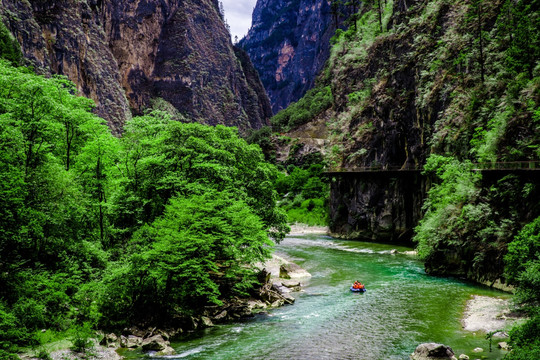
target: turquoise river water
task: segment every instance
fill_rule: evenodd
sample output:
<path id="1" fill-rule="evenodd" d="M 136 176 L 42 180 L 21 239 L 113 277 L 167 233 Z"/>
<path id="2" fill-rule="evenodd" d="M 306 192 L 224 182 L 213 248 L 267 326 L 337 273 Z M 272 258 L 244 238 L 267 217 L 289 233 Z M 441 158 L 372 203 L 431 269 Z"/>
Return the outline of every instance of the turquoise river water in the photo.
<path id="1" fill-rule="evenodd" d="M 312 274 L 301 292 L 294 293 L 296 304 L 272 310 L 245 321 L 218 326 L 184 336 L 171 344 L 178 354 L 160 359 L 355 359 L 380 360 L 407 359 L 419 343 L 438 342 L 451 346 L 457 355 L 464 353 L 472 359 L 501 359 L 504 355 L 502 351 L 493 346 L 493 352 L 488 352 L 488 343 L 483 333 L 476 334 L 463 330 L 460 322 L 468 299 L 473 295 L 483 295 L 506 298 L 507 294 L 451 278 L 439 278 L 426 275 L 420 261 L 411 256 L 389 253 L 393 248 L 402 251 L 411 249 L 390 245 L 338 240 L 319 235 L 288 237 L 276 248 L 279 254 L 295 262 Z M 367 293 L 351 293 L 348 288 L 355 279 L 366 283 Z M 144 359 L 146 355 L 139 353 L 124 354 L 131 359 Z M 484 353 L 473 353 L 473 348 L 483 347 Z"/>

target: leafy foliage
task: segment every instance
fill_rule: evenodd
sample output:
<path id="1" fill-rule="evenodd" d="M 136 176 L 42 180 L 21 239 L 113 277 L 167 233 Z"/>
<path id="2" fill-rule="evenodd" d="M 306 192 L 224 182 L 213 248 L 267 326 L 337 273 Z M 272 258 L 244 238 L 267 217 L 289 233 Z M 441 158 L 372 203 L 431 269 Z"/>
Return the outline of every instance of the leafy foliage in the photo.
<path id="1" fill-rule="evenodd" d="M 22 54 L 18 42 L 14 38 L 10 32 L 2 22 L 0 19 L 0 58 L 10 61 L 12 64 L 17 65 L 21 62 L 22 58 Z"/>
<path id="2" fill-rule="evenodd" d="M 106 321 L 121 323 L 147 318 L 150 308 L 152 316 L 159 317 L 161 322 L 179 315 L 197 310 L 209 304 L 221 304 L 220 298 L 236 295 L 245 295 L 254 284 L 256 279 L 254 270 L 249 265 L 268 258 L 272 244 L 269 240 L 261 221 L 243 201 L 234 199 L 230 194 L 209 190 L 200 195 L 172 198 L 166 208 L 163 216 L 155 220 L 151 225 L 141 228 L 135 235 L 131 244 L 133 254 L 124 266 L 112 270 L 106 281 L 107 285 L 113 292 L 107 292 L 103 301 L 103 309 Z"/>
<path id="3" fill-rule="evenodd" d="M 307 164 L 303 167 L 298 167 L 291 164 L 287 169 L 288 174 L 283 173 L 276 181 L 276 189 L 284 198 L 280 205 L 287 212 L 288 220 L 291 224 L 296 222 L 311 225 L 326 225 L 328 221 L 328 200 L 329 192 L 328 185 L 321 180 L 323 168 L 322 164 Z"/>
<path id="4" fill-rule="evenodd" d="M 316 87 L 308 91 L 304 97 L 297 102 L 292 104 L 288 107 L 277 114 L 271 119 L 271 123 L 274 130 L 279 131 L 287 131 L 306 123 L 313 119 L 322 112 L 331 107 L 333 103 L 333 98 L 330 86 L 326 86 L 324 87 Z"/>
<path id="5" fill-rule="evenodd" d="M 59 334 L 70 334 L 76 351 L 86 351 L 95 326 L 131 324 L 145 320 L 158 321 L 195 312 L 205 305 L 218 303 L 230 297 L 250 293 L 256 280 L 252 264 L 266 258 L 273 247 L 269 236 L 279 242 L 288 230 L 285 214 L 277 206 L 277 195 L 273 184 L 278 175 L 277 168 L 265 162 L 260 147 L 248 144 L 239 137 L 236 129 L 183 123 L 171 120 L 170 115 L 157 110 L 129 122 L 121 139 L 112 136 L 103 120 L 92 114 L 93 104 L 91 100 L 72 95 L 76 92 L 74 85 L 62 77 L 43 78 L 24 68 L 15 68 L 7 60 L 0 60 L 0 238 L 0 356 L 7 359 L 21 346 L 36 345 L 54 338 Z M 154 311 L 156 316 L 150 319 L 144 315 Z"/>
<path id="6" fill-rule="evenodd" d="M 510 333 L 510 343 L 512 347 L 512 351 L 504 357 L 505 359 L 514 360 L 534 360 L 540 358 L 540 314 L 537 310 L 530 319 L 523 325 L 515 327 Z"/>
<path id="7" fill-rule="evenodd" d="M 277 168 L 265 162 L 259 146 L 249 145 L 239 137 L 236 129 L 220 126 L 214 128 L 198 124 L 184 124 L 170 120 L 166 113 L 155 112 L 151 115 L 135 118 L 127 124 L 122 141 L 123 149 L 121 170 L 125 177 L 115 200 L 123 205 L 115 213 L 119 217 L 116 222 L 127 225 L 122 229 L 129 234 L 133 233 L 140 223 L 151 223 L 162 214 L 169 199 L 179 194 L 185 196 L 201 194 L 209 189 L 231 193 L 236 199 L 241 199 L 262 219 L 269 233 L 275 240 L 280 241 L 289 229 L 284 225 L 285 217 L 275 205 L 277 196 L 273 188 L 273 181 L 277 175 Z"/>
<path id="8" fill-rule="evenodd" d="M 459 234 L 455 232 L 460 217 L 467 217 L 466 221 L 473 220 L 471 212 L 473 209 L 469 207 L 468 211 L 462 207 L 464 203 L 468 202 L 478 195 L 478 190 L 475 186 L 480 176 L 471 172 L 472 164 L 459 162 L 455 159 L 438 155 L 431 155 L 425 166 L 425 171 L 433 173 L 438 178 L 440 182 L 432 186 L 423 207 L 425 214 L 417 228 L 414 240 L 418 243 L 419 256 L 426 259 L 439 243 L 456 241 L 455 236 Z M 478 215 L 482 215 L 481 211 Z"/>
<path id="9" fill-rule="evenodd" d="M 540 306 L 540 217 L 523 227 L 523 228 L 508 246 L 508 252 L 505 258 L 506 265 L 505 269 L 505 273 L 509 281 L 510 281 L 518 286 L 516 297 L 518 303 L 534 308 Z"/>

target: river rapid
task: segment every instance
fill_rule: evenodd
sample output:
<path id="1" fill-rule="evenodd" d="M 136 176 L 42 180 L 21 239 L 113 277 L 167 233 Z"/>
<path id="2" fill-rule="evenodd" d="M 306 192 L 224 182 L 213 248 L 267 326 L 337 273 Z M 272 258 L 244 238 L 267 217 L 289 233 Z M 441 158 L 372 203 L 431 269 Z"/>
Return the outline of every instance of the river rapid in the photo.
<path id="1" fill-rule="evenodd" d="M 158 359 L 334 359 L 398 360 L 407 359 L 419 343 L 438 342 L 452 347 L 457 355 L 466 354 L 472 359 L 501 359 L 505 354 L 494 345 L 490 354 L 484 333 L 471 333 L 462 329 L 461 322 L 466 303 L 474 294 L 509 298 L 507 294 L 456 279 L 432 277 L 425 274 L 422 263 L 412 256 L 391 253 L 392 248 L 402 252 L 412 249 L 390 245 L 338 240 L 322 235 L 287 237 L 276 249 L 278 254 L 295 262 L 313 275 L 306 281 L 302 291 L 294 294 L 297 303 L 264 313 L 240 322 L 218 326 L 184 336 L 171 344 L 178 354 Z M 366 284 L 367 293 L 351 293 L 348 288 L 355 279 Z M 142 359 L 147 356 L 136 352 L 123 355 L 131 359 Z M 481 353 L 472 352 L 477 346 L 485 350 Z"/>

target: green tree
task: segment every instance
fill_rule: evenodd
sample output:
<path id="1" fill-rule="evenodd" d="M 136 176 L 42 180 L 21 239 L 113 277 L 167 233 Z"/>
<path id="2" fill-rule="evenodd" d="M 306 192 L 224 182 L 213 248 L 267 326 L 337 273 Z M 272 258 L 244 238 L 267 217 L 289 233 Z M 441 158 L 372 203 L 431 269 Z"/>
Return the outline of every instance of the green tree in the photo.
<path id="1" fill-rule="evenodd" d="M 348 20 L 349 24 L 354 26 L 354 31 L 357 32 L 357 23 L 360 17 L 359 10 L 362 3 L 360 0 L 348 0 L 345 4 L 349 9 L 349 11 L 350 15 Z"/>
<path id="2" fill-rule="evenodd" d="M 252 287 L 255 282 L 255 272 L 252 265 L 269 257 L 272 244 L 269 240 L 262 221 L 255 215 L 247 204 L 228 193 L 206 189 L 203 194 L 172 198 L 166 208 L 164 214 L 148 226 L 142 228 L 137 232 L 131 245 L 133 254 L 125 267 L 121 266 L 106 279 L 108 289 L 102 303 L 106 321 L 122 322 L 122 318 L 135 319 L 144 319 L 148 313 L 158 314 L 163 319 L 190 313 L 210 304 L 221 304 L 221 300 L 237 294 L 245 295 Z"/>
<path id="3" fill-rule="evenodd" d="M 506 65 L 514 74 L 525 73 L 529 79 L 533 79 L 533 71 L 537 64 L 540 57 L 540 36 L 537 30 L 540 26 L 540 18 L 538 15 L 539 6 L 538 1 L 524 1 L 526 0 L 515 1 L 507 0 L 502 8 L 498 23 L 499 35 L 506 44 L 506 56 L 505 61 Z"/>
<path id="4" fill-rule="evenodd" d="M 288 230 L 284 215 L 276 205 L 277 194 L 274 189 L 273 183 L 277 175 L 277 169 L 264 161 L 264 157 L 259 147 L 255 145 L 249 145 L 239 137 L 236 129 L 222 126 L 213 127 L 197 124 L 185 124 L 173 121 L 163 113 L 155 112 L 151 115 L 133 119 L 127 124 L 122 142 L 125 149 L 121 160 L 121 171 L 127 177 L 116 197 L 116 202 L 124 205 L 118 215 L 118 224 L 127 223 L 133 230 L 137 223 L 150 223 L 163 213 L 164 208 L 169 199 L 178 195 L 187 196 L 193 194 L 200 194 L 209 188 L 219 191 L 228 191 L 238 199 L 243 199 L 264 222 L 270 235 L 277 241 L 281 240 Z"/>
<path id="5" fill-rule="evenodd" d="M 339 28 L 339 21 L 341 16 L 343 16 L 341 9 L 343 5 L 343 1 L 341 0 L 332 0 L 330 6 L 332 18 L 335 30 Z"/>
<path id="6" fill-rule="evenodd" d="M 472 19 L 471 20 L 475 23 L 476 31 L 476 42 L 478 45 L 478 62 L 480 69 L 481 84 L 484 84 L 485 80 L 485 60 L 486 58 L 485 53 L 485 49 L 487 36 L 485 31 L 484 18 L 484 7 L 483 0 L 471 0 L 471 8 L 472 14 L 470 15 Z"/>

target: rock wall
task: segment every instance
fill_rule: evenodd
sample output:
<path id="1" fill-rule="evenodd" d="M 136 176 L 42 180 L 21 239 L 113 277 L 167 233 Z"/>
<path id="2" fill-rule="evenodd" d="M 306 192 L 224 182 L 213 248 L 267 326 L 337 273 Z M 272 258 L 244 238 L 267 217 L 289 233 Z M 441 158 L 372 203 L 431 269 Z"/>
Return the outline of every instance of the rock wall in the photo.
<path id="1" fill-rule="evenodd" d="M 237 126 L 242 130 L 261 127 L 267 123 L 271 111 L 258 79 L 252 76 L 247 77 L 243 69 L 251 69 L 249 62 L 240 63 L 235 54 L 229 34 L 219 13 L 217 0 L 59 0 L 53 1 L 33 0 L 29 1 L 3 0 L 0 6 L 0 16 L 19 42 L 27 62 L 40 73 L 65 75 L 76 84 L 80 93 L 93 99 L 97 105 L 97 113 L 108 121 L 113 133 L 120 134 L 125 121 L 133 114 L 139 114 L 150 105 L 153 98 L 162 98 L 191 119 L 204 123 Z"/>
<path id="2" fill-rule="evenodd" d="M 253 21 L 252 26 L 245 38 L 240 41 L 240 45 L 249 55 L 255 67 L 259 72 L 270 99 L 274 113 L 285 108 L 292 102 L 299 100 L 313 85 L 317 76 L 323 68 L 329 56 L 330 45 L 329 41 L 336 29 L 332 19 L 329 0 L 258 0 L 253 13 Z M 339 21 L 340 26 L 344 20 L 342 16 Z"/>
<path id="3" fill-rule="evenodd" d="M 505 14 L 501 12 L 504 1 L 483 2 L 481 20 L 477 17 L 474 25 L 470 19 L 477 13 L 470 3 L 446 1 L 394 0 L 385 13 L 384 34 L 379 34 L 379 15 L 365 7 L 361 14 L 364 19 L 356 34 L 349 32 L 340 38 L 332 51 L 329 64 L 320 81 L 331 87 L 334 103 L 324 116 L 328 119 L 329 142 L 326 147 L 328 164 L 336 171 L 348 172 L 360 168 L 392 170 L 371 175 L 337 174 L 331 184 L 330 213 L 330 231 L 335 236 L 354 239 L 359 238 L 381 241 L 409 241 L 424 214 L 423 203 L 432 181 L 445 182 L 433 172 L 433 179 L 416 178 L 401 170 L 421 170 L 430 154 L 435 154 L 460 161 L 525 161 L 539 157 L 531 150 L 538 141 L 538 135 L 529 124 L 534 123 L 532 109 L 538 106 L 537 84 L 533 84 L 512 95 L 508 90 L 515 74 L 505 61 L 511 41 L 511 34 L 501 33 Z M 430 209 L 441 207 L 434 222 L 424 228 L 433 241 L 424 255 L 427 273 L 462 277 L 492 286 L 504 287 L 504 257 L 508 245 L 522 226 L 539 215 L 538 178 L 528 178 L 522 174 L 495 172 L 490 177 L 483 173 L 483 184 L 473 184 L 474 192 L 449 205 L 431 204 Z M 499 35 L 487 39 L 480 57 L 479 43 L 474 41 L 480 23 L 484 32 Z M 505 109 L 508 118 L 498 123 L 493 123 Z M 490 160 L 479 155 L 489 147 Z M 435 194 L 434 197 L 452 198 L 452 194 Z M 462 62 L 455 62 L 461 56 Z"/>
<path id="4" fill-rule="evenodd" d="M 338 238 L 359 239 L 388 242 L 410 243 L 413 230 L 422 216 L 421 208 L 426 192 L 417 189 L 426 189 L 428 179 L 418 173 L 407 173 L 403 175 L 375 173 L 373 174 L 350 174 L 331 177 L 330 222 L 331 235 Z"/>

